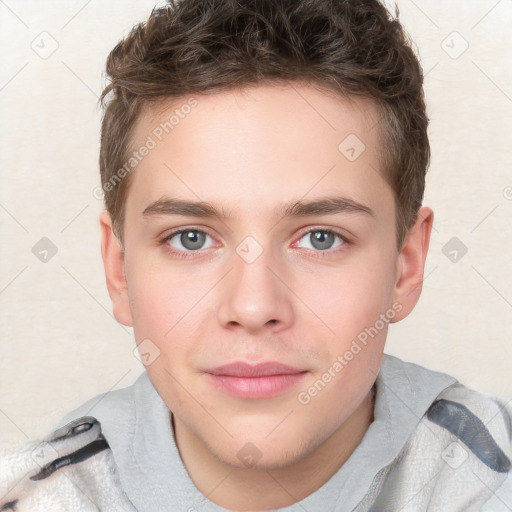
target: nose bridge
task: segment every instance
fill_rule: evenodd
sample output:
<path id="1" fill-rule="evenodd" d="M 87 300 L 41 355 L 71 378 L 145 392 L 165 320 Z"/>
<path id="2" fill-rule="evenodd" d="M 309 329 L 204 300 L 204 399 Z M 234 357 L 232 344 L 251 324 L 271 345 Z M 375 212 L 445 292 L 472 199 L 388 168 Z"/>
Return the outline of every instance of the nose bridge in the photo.
<path id="1" fill-rule="evenodd" d="M 256 331 L 268 325 L 289 324 L 292 318 L 292 307 L 287 289 L 278 277 L 279 273 L 278 261 L 274 258 L 270 249 L 265 249 L 248 238 L 238 246 L 233 258 L 233 269 L 221 291 L 219 310 L 219 321 L 225 326 L 238 324 L 248 330 Z"/>

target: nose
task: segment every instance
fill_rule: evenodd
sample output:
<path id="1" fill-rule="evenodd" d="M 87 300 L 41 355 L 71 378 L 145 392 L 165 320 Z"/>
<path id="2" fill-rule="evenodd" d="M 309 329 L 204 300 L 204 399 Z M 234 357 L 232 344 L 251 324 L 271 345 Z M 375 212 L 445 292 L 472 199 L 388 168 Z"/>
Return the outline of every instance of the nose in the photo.
<path id="1" fill-rule="evenodd" d="M 286 282 L 286 278 L 278 269 L 276 262 L 268 251 L 264 251 L 255 261 L 249 262 L 245 260 L 236 253 L 233 258 L 233 269 L 220 284 L 220 298 L 218 310 L 218 320 L 223 327 L 244 329 L 247 333 L 254 333 L 266 329 L 275 332 L 289 326 L 293 321 L 293 306 L 292 302 L 293 294 Z"/>

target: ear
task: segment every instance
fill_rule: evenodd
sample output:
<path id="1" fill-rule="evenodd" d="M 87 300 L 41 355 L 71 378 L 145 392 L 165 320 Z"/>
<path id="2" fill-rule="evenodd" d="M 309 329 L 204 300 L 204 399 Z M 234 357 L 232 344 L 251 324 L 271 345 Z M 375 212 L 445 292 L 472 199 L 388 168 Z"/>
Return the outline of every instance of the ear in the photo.
<path id="1" fill-rule="evenodd" d="M 397 277 L 394 292 L 394 301 L 401 304 L 402 308 L 398 314 L 393 318 L 392 322 L 396 322 L 402 320 L 413 310 L 421 295 L 425 263 L 428 251 L 434 215 L 432 210 L 427 207 L 423 207 L 419 210 L 416 222 L 406 236 L 398 257 L 397 264 Z"/>
<path id="2" fill-rule="evenodd" d="M 100 216 L 100 222 L 102 237 L 101 249 L 108 291 L 113 305 L 113 314 L 117 321 L 124 325 L 129 326 L 133 325 L 132 315 L 129 303 L 128 288 L 125 273 L 124 253 L 120 243 L 114 232 L 112 219 L 108 212 L 104 211 Z"/>

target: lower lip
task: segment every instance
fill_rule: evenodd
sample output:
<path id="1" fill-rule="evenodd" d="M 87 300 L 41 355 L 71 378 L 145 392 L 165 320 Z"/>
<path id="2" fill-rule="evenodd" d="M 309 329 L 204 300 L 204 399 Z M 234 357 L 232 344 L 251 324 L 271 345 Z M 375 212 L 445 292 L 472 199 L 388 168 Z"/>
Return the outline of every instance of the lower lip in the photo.
<path id="1" fill-rule="evenodd" d="M 233 396 L 250 399 L 260 399 L 276 397 L 286 390 L 292 387 L 302 380 L 307 372 L 300 373 L 264 376 L 260 377 L 240 377 L 208 374 L 212 379 L 214 384 L 223 391 Z"/>

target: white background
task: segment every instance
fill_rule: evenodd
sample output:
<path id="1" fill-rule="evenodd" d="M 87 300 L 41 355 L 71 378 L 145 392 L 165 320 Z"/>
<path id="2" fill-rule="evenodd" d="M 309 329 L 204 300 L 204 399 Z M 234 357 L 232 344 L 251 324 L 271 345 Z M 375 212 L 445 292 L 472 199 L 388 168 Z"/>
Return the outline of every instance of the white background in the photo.
<path id="1" fill-rule="evenodd" d="M 146 18 L 154 4 L 152 0 L 27 1 L 1 0 L 0 5 L 0 43 L 3 49 L 0 76 L 1 141 L 0 168 L 0 224 L 2 240 L 0 248 L 0 446 L 44 434 L 67 412 L 95 394 L 131 384 L 144 369 L 133 354 L 135 345 L 131 332 L 113 320 L 100 257 L 98 216 L 103 206 L 92 194 L 99 184 L 98 159 L 100 113 L 96 103 L 102 87 L 102 69 L 110 49 L 137 22 Z M 464 384 L 505 398 L 512 397 L 512 165 L 512 47 L 511 43 L 512 7 L 511 0 L 399 0 L 400 14 L 418 49 L 426 75 L 425 87 L 431 124 L 430 131 L 433 158 L 427 181 L 425 203 L 433 208 L 436 215 L 422 298 L 414 312 L 404 321 L 390 328 L 387 352 L 458 377 Z M 33 254 L 32 247 L 43 237 L 49 238 L 59 251 L 44 264 Z M 443 254 L 443 247 L 454 236 L 467 247 L 468 252 L 455 263 Z M 43 55 L 58 45 L 53 55 Z"/>

